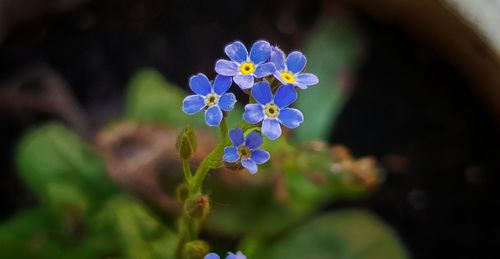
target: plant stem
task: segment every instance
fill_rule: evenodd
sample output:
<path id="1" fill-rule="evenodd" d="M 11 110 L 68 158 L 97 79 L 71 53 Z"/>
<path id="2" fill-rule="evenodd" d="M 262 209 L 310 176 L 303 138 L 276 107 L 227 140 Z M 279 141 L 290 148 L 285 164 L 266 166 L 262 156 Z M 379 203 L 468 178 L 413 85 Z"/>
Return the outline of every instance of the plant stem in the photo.
<path id="1" fill-rule="evenodd" d="M 189 188 L 192 176 L 191 168 L 190 167 L 189 160 L 185 159 L 183 159 L 182 162 L 183 171 L 186 182 L 186 183 L 188 187 Z"/>
<path id="2" fill-rule="evenodd" d="M 219 143 L 215 149 L 203 160 L 197 169 L 192 179 L 192 185 L 190 188 L 190 195 L 192 195 L 201 192 L 202 184 L 204 180 L 210 169 L 217 168 L 222 162 L 222 157 L 224 148 L 228 142 L 228 132 L 226 123 L 225 118 L 221 121 L 220 130 L 220 137 Z"/>

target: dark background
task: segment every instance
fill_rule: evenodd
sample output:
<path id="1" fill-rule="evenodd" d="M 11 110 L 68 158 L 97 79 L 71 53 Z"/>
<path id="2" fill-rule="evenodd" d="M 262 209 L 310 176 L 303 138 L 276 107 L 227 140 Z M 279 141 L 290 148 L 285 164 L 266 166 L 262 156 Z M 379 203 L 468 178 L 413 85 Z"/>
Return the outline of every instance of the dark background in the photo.
<path id="1" fill-rule="evenodd" d="M 331 143 L 343 143 L 350 147 L 356 156 L 375 155 L 386 169 L 386 180 L 380 190 L 366 200 L 350 203 L 337 204 L 332 207 L 360 206 L 373 210 L 396 230 L 414 258 L 498 258 L 500 241 L 499 209 L 500 205 L 499 177 L 500 141 L 498 128 L 484 104 L 471 91 L 475 86 L 468 83 L 460 72 L 431 47 L 415 39 L 400 26 L 380 22 L 366 13 L 348 5 L 332 5 L 327 2 L 254 1 L 250 2 L 224 1 L 219 2 L 197 1 L 94 1 L 55 13 L 40 15 L 11 27 L 10 31 L 0 44 L 0 90 L 18 84 L 23 92 L 37 94 L 40 87 L 37 71 L 56 71 L 70 88 L 85 117 L 87 134 L 91 135 L 108 120 L 119 115 L 123 108 L 123 96 L 127 80 L 136 69 L 145 66 L 155 67 L 174 83 L 186 87 L 188 77 L 196 70 L 210 74 L 213 61 L 222 56 L 221 46 L 237 38 L 247 43 L 260 38 L 279 43 L 285 49 L 298 48 L 321 15 L 346 14 L 363 35 L 365 52 L 354 74 L 356 79 L 351 96 L 336 123 L 330 139 Z M 16 175 L 13 160 L 15 145 L 19 137 L 28 129 L 50 119 L 61 119 L 57 112 L 11 100 L 0 105 L 0 164 L 2 173 L 0 183 L 0 219 L 6 219 L 22 208 L 36 204 L 36 198 L 26 190 Z M 281 29 L 283 22 L 294 27 L 290 31 Z"/>

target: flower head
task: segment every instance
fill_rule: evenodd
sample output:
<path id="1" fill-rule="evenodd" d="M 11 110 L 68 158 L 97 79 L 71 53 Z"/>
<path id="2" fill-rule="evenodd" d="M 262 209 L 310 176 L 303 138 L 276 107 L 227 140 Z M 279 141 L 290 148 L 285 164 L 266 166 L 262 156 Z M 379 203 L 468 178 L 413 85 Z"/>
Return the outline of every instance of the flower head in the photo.
<path id="1" fill-rule="evenodd" d="M 302 73 L 303 70 L 307 62 L 306 57 L 302 53 L 298 51 L 294 51 L 285 58 L 284 52 L 277 47 L 273 47 L 272 50 L 270 61 L 274 63 L 276 68 L 273 74 L 275 78 L 282 82 L 284 84 L 291 84 L 298 87 L 302 89 L 307 89 L 309 86 L 317 84 L 319 80 L 316 75 L 309 73 Z"/>
<path id="2" fill-rule="evenodd" d="M 297 127 L 304 121 L 303 114 L 297 109 L 287 107 L 297 99 L 297 95 L 293 85 L 283 85 L 278 88 L 274 96 L 273 95 L 269 83 L 265 82 L 256 83 L 253 87 L 251 93 L 253 97 L 258 103 L 254 104 L 246 104 L 243 119 L 250 124 L 256 124 L 262 121 L 262 133 L 272 140 L 274 140 L 281 136 L 282 133 L 280 123 L 287 127 L 292 129 Z"/>
<path id="3" fill-rule="evenodd" d="M 243 43 L 239 41 L 236 41 L 230 44 L 225 47 L 225 54 L 232 60 L 225 60 L 221 59 L 216 62 L 215 69 L 216 72 L 221 75 L 233 77 L 234 82 L 242 89 L 247 89 L 252 87 L 254 83 L 254 77 L 261 78 L 274 73 L 276 69 L 274 64 L 270 62 L 264 63 L 271 57 L 271 46 L 267 41 L 259 40 L 254 43 L 251 48 L 249 54 Z"/>
<path id="4" fill-rule="evenodd" d="M 257 164 L 262 164 L 269 160 L 270 156 L 268 152 L 264 150 L 258 149 L 261 145 L 263 141 L 261 135 L 257 131 L 253 131 L 245 137 L 241 128 L 237 128 L 229 131 L 229 137 L 233 145 L 225 147 L 223 157 L 224 161 L 231 163 L 241 162 L 241 165 L 247 169 L 251 174 L 255 174 L 257 171 Z"/>
<path id="5" fill-rule="evenodd" d="M 231 93 L 226 93 L 232 83 L 231 77 L 219 75 L 217 75 L 213 83 L 213 85 L 203 73 L 200 73 L 191 77 L 189 83 L 191 90 L 196 94 L 187 96 L 183 101 L 183 106 L 182 108 L 185 113 L 191 115 L 197 113 L 206 107 L 205 116 L 205 121 L 208 126 L 219 126 L 223 116 L 222 111 L 229 111 L 233 109 L 236 102 L 235 94 Z"/>
<path id="6" fill-rule="evenodd" d="M 226 257 L 226 259 L 247 259 L 247 257 L 240 251 L 239 251 L 235 254 L 231 252 L 228 252 L 228 254 Z M 209 253 L 203 258 L 206 259 L 220 259 L 220 256 L 214 253 Z"/>

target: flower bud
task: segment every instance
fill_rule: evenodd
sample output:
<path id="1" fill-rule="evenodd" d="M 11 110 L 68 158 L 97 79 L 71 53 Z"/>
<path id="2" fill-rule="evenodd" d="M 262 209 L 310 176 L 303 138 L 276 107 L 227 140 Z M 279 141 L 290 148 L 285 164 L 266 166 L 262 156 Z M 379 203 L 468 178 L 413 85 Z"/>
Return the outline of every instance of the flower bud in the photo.
<path id="1" fill-rule="evenodd" d="M 195 240 L 189 242 L 184 245 L 183 254 L 183 258 L 190 259 L 203 259 L 205 255 L 209 252 L 209 245 L 205 242 L 201 240 Z"/>
<path id="2" fill-rule="evenodd" d="M 210 209 L 209 200 L 208 196 L 201 194 L 200 194 L 186 200 L 184 205 L 184 209 L 187 216 L 194 219 L 201 219 L 205 218 L 207 214 L 208 214 Z"/>
<path id="3" fill-rule="evenodd" d="M 179 135 L 177 139 L 176 147 L 180 157 L 183 159 L 190 159 L 195 152 L 196 150 L 197 141 L 196 140 L 196 136 L 193 129 L 190 125 L 187 125 L 182 131 Z"/>
<path id="4" fill-rule="evenodd" d="M 180 204 L 184 204 L 189 195 L 189 191 L 188 187 L 184 184 L 182 184 L 178 186 L 176 190 L 176 196 L 177 200 Z"/>

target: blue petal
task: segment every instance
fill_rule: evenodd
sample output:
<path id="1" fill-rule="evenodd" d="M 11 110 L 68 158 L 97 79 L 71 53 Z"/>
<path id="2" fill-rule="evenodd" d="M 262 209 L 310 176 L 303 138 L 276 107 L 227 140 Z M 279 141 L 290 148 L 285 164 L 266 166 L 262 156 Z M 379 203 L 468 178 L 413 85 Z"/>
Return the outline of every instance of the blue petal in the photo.
<path id="1" fill-rule="evenodd" d="M 230 59 L 239 63 L 243 62 L 247 60 L 248 54 L 247 50 L 243 43 L 239 41 L 236 41 L 226 46 L 224 50 L 226 54 Z"/>
<path id="2" fill-rule="evenodd" d="M 251 124 L 255 124 L 263 120 L 264 118 L 264 114 L 262 106 L 258 104 L 248 104 L 246 105 L 245 106 L 245 110 L 243 114 L 243 118 L 246 122 Z"/>
<path id="3" fill-rule="evenodd" d="M 270 59 L 270 61 L 274 63 L 276 68 L 276 69 L 280 71 L 285 70 L 285 56 L 282 50 L 277 47 L 273 47 Z"/>
<path id="4" fill-rule="evenodd" d="M 280 110 L 280 113 L 278 117 L 281 123 L 287 127 L 292 129 L 298 127 L 304 120 L 303 114 L 297 109 L 293 108 L 286 108 Z"/>
<path id="5" fill-rule="evenodd" d="M 281 136 L 281 128 L 279 124 L 278 120 L 274 119 L 265 119 L 262 124 L 262 133 L 268 137 L 269 139 L 274 140 Z"/>
<path id="6" fill-rule="evenodd" d="M 209 107 L 205 112 L 205 121 L 208 126 L 218 126 L 220 123 L 222 119 L 223 115 L 221 109 L 217 106 L 216 105 Z"/>
<path id="7" fill-rule="evenodd" d="M 239 160 L 240 158 L 240 156 L 237 151 L 237 147 L 233 146 L 227 146 L 229 147 L 225 147 L 224 150 L 223 160 L 230 163 L 233 163 Z"/>
<path id="8" fill-rule="evenodd" d="M 306 89 L 309 86 L 314 85 L 319 83 L 319 80 L 316 75 L 309 73 L 301 73 L 303 74 L 299 74 L 296 78 L 296 83 L 298 87 L 302 89 Z"/>
<path id="9" fill-rule="evenodd" d="M 244 137 L 243 132 L 241 128 L 236 128 L 229 131 L 229 137 L 231 141 L 234 145 L 235 146 L 240 146 L 244 141 Z"/>
<path id="10" fill-rule="evenodd" d="M 253 75 L 245 75 L 239 74 L 233 77 L 234 81 L 241 89 L 247 89 L 252 87 L 254 83 L 254 79 Z"/>
<path id="11" fill-rule="evenodd" d="M 205 106 L 205 102 L 203 97 L 199 95 L 190 95 L 185 98 L 184 97 L 182 110 L 187 114 L 193 114 L 198 112 L 204 108 Z"/>
<path id="12" fill-rule="evenodd" d="M 197 94 L 204 96 L 208 95 L 211 91 L 211 85 L 209 79 L 202 73 L 198 73 L 200 74 L 195 75 L 190 78 L 189 83 L 191 90 Z"/>
<path id="13" fill-rule="evenodd" d="M 293 85 L 287 84 L 288 85 L 284 85 L 280 86 L 276 92 L 274 99 L 275 104 L 281 109 L 287 107 L 297 99 L 297 93 L 295 90 Z"/>
<path id="14" fill-rule="evenodd" d="M 267 81 L 263 81 L 255 84 L 252 89 L 251 92 L 252 95 L 257 102 L 263 105 L 265 105 L 270 102 L 271 102 L 273 98 L 269 83 Z"/>
<path id="15" fill-rule="evenodd" d="M 238 251 L 237 254 L 236 254 L 229 252 L 228 253 L 228 257 L 227 255 L 226 259 L 247 259 L 247 257 L 240 251 Z"/>
<path id="16" fill-rule="evenodd" d="M 269 62 L 268 63 L 262 64 L 257 65 L 257 66 L 254 73 L 255 77 L 260 78 L 267 76 L 274 73 L 274 71 L 276 71 L 275 65 L 273 63 Z"/>
<path id="17" fill-rule="evenodd" d="M 215 71 L 219 74 L 226 76 L 234 76 L 238 73 L 239 65 L 238 63 L 232 61 L 224 60 L 221 59 L 217 61 L 215 67 Z"/>
<path id="18" fill-rule="evenodd" d="M 250 158 L 255 162 L 258 164 L 261 164 L 267 162 L 270 158 L 270 153 L 264 150 L 258 149 L 257 150 L 253 150 L 251 155 Z"/>
<path id="19" fill-rule="evenodd" d="M 251 48 L 250 53 L 250 60 L 256 64 L 261 63 L 265 61 L 270 57 L 271 53 L 271 48 L 270 44 L 266 41 L 263 40 L 259 40 L 254 43 Z"/>
<path id="20" fill-rule="evenodd" d="M 246 168 L 251 174 L 255 174 L 257 171 L 257 166 L 255 162 L 253 160 L 249 159 L 243 159 L 241 162 L 242 166 Z"/>
<path id="21" fill-rule="evenodd" d="M 220 97 L 218 104 L 220 108 L 224 111 L 231 111 L 234 107 L 235 102 L 236 104 L 236 98 L 234 94 L 232 93 L 226 93 Z"/>
<path id="22" fill-rule="evenodd" d="M 214 89 L 214 92 L 218 94 L 219 95 L 223 95 L 230 87 L 232 83 L 232 78 L 228 76 L 218 75 L 215 78 L 213 85 Z"/>
<path id="23" fill-rule="evenodd" d="M 220 259 L 219 255 L 218 255 L 214 253 L 210 253 L 208 254 L 203 258 L 206 259 Z"/>
<path id="24" fill-rule="evenodd" d="M 245 144 L 248 148 L 252 150 L 258 148 L 262 143 L 263 142 L 262 137 L 259 132 L 255 131 L 253 131 L 247 135 L 245 140 Z"/>
<path id="25" fill-rule="evenodd" d="M 288 71 L 290 71 L 294 73 L 298 73 L 302 71 L 304 69 L 306 62 L 306 58 L 302 53 L 298 51 L 294 51 L 288 55 L 286 62 Z"/>

